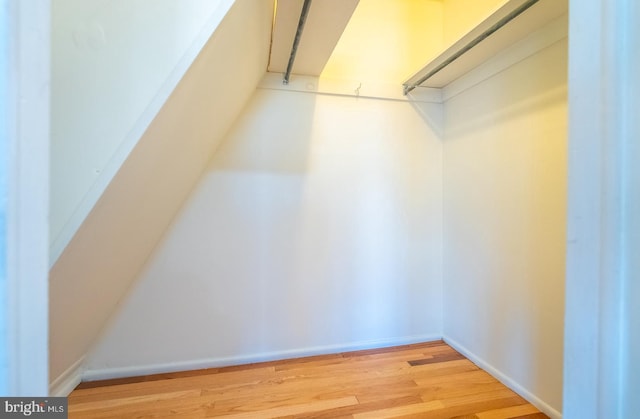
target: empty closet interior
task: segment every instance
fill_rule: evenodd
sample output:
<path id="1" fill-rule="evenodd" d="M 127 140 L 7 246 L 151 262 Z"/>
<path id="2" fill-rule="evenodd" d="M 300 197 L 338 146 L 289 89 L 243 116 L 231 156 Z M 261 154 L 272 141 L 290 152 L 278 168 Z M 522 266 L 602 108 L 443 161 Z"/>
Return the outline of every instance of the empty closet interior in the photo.
<path id="1" fill-rule="evenodd" d="M 53 3 L 53 42 L 51 200 L 51 379 L 58 385 L 78 369 L 86 381 L 429 341 L 441 338 L 553 417 L 562 411 L 563 331 L 567 169 L 567 8 L 566 0 L 278 0 L 155 2 L 113 2 L 89 5 L 67 0 Z M 142 12 L 155 19 L 136 20 Z"/>

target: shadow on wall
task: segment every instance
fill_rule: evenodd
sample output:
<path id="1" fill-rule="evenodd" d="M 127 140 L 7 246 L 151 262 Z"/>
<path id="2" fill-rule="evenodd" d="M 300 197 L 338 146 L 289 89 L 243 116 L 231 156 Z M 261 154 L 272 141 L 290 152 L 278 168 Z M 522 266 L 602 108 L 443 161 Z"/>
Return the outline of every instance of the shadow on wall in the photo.
<path id="1" fill-rule="evenodd" d="M 432 130 L 441 141 L 444 141 L 444 120 L 443 105 L 439 103 L 410 102 L 411 105 L 416 112 Z"/>
<path id="2" fill-rule="evenodd" d="M 138 282 L 86 366 L 93 371 L 114 368 L 142 368 L 151 365 L 161 370 L 240 363 L 259 359 L 344 350 L 348 348 L 432 339 L 441 335 L 441 143 L 406 103 L 258 89 L 245 111 L 213 157 L 200 182 L 149 261 Z"/>
<path id="3" fill-rule="evenodd" d="M 287 261 L 295 250 L 290 244 L 292 209 L 299 207 L 308 163 L 315 99 L 313 95 L 302 95 L 291 115 L 280 113 L 277 101 L 258 90 L 210 161 L 196 188 L 169 229 L 118 313 L 114 317 L 88 363 L 90 369 L 153 365 L 162 365 L 169 369 L 177 361 L 234 359 L 223 363 L 241 363 L 239 355 L 260 353 L 283 349 L 261 343 L 292 340 L 274 335 L 274 323 L 289 324 L 293 318 L 300 320 L 299 336 L 308 333 L 304 306 L 299 306 L 295 315 L 290 312 L 291 303 L 282 292 L 281 279 L 291 277 Z"/>
<path id="4" fill-rule="evenodd" d="M 77 368 L 132 285 L 146 261 L 206 167 L 211 155 L 251 96 L 264 72 L 268 56 L 269 40 L 273 10 L 271 1 L 237 0 L 233 5 L 177 86 L 172 92 L 50 272 L 50 374 L 55 386 L 77 375 Z"/>
<path id="5" fill-rule="evenodd" d="M 553 105 L 566 102 L 567 76 L 566 72 L 567 64 L 567 42 L 565 38 L 542 51 L 505 70 L 494 75 L 477 86 L 472 87 L 448 100 L 445 105 L 445 109 L 450 108 L 452 103 L 464 113 L 464 119 L 458 118 L 445 111 L 446 141 L 452 141 L 461 136 L 486 129 L 492 125 L 505 123 L 525 117 L 538 109 L 543 109 Z M 482 100 L 467 100 L 468 94 L 474 95 L 478 89 L 482 89 Z M 455 118 L 456 124 L 447 123 L 450 118 Z M 510 81 L 505 83 L 500 81 L 506 76 Z M 492 86 L 489 90 L 482 86 Z M 545 59 L 539 58 L 542 53 Z"/>
<path id="6" fill-rule="evenodd" d="M 206 282 L 208 289 L 231 293 L 223 299 L 216 298 L 215 317 L 210 325 L 224 337 L 224 342 L 210 342 L 214 353 L 230 357 L 240 354 L 282 351 L 292 347 L 304 347 L 313 342 L 312 307 L 296 289 L 305 276 L 292 263 L 296 258 L 297 249 L 296 234 L 312 162 L 311 158 L 316 95 L 292 93 L 276 94 L 257 89 L 253 99 L 211 161 L 195 197 L 197 201 L 190 204 L 183 226 L 194 231 L 204 228 L 204 235 L 197 237 L 183 229 L 179 232 L 195 239 L 189 244 L 194 247 L 206 246 L 202 258 L 193 261 L 198 271 L 212 273 L 193 279 Z M 225 325 L 240 325 L 234 330 Z"/>
<path id="7" fill-rule="evenodd" d="M 207 171 L 208 175 L 219 172 L 237 172 L 290 175 L 305 175 L 308 171 L 316 95 L 292 93 L 297 96 L 294 107 L 290 105 L 291 100 L 285 95 L 267 95 L 261 90 L 257 90 L 252 101 L 243 113 L 249 116 L 236 123 L 229 136 L 220 146 L 210 162 Z"/>
<path id="8" fill-rule="evenodd" d="M 58 257 L 146 129 L 230 6 L 230 0 L 207 0 L 135 2 L 127 0 L 88 2 L 81 0 L 59 0 L 52 3 L 52 64 L 51 189 L 50 218 L 52 263 Z"/>

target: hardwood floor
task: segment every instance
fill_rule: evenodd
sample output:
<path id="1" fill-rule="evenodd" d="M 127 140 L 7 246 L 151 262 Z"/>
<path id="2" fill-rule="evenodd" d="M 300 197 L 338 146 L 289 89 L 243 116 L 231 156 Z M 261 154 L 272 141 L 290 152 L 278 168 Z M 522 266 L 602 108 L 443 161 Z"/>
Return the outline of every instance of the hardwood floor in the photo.
<path id="1" fill-rule="evenodd" d="M 69 418 L 158 418 L 162 417 L 199 418 L 214 417 L 239 418 L 351 418 L 355 419 L 380 418 L 534 419 L 548 417 L 444 343 L 439 341 L 420 344 L 222 368 L 84 383 L 78 386 L 69 397 Z"/>

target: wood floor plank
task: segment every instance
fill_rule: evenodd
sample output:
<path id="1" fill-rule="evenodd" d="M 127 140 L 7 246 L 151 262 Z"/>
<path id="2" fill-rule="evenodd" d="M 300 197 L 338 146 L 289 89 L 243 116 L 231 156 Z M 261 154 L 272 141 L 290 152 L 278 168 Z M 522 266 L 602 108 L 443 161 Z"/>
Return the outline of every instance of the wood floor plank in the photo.
<path id="1" fill-rule="evenodd" d="M 374 400 L 383 400 L 409 396 L 420 398 L 420 392 L 414 381 L 409 378 L 402 376 L 381 377 L 374 379 L 369 376 L 361 377 L 351 372 L 343 376 L 339 375 L 321 379 L 294 379 L 274 385 L 259 384 L 250 388 L 239 388 L 231 392 L 203 389 L 203 395 L 214 396 L 219 410 L 228 409 L 238 404 L 250 405 L 263 402 L 276 403 L 291 402 L 301 395 L 313 395 L 317 399 L 338 398 L 348 396 L 365 397 L 368 401 L 374 396 Z"/>
<path id="2" fill-rule="evenodd" d="M 476 367 L 476 368 L 458 371 L 444 370 L 449 372 L 448 374 L 440 375 L 432 374 L 434 375 L 416 377 L 415 381 L 418 386 L 425 388 L 441 385 L 442 383 L 457 382 L 464 384 L 467 383 L 473 384 L 491 382 L 498 382 L 496 379 L 486 372 Z"/>
<path id="3" fill-rule="evenodd" d="M 119 403 L 115 406 L 101 407 L 89 410 L 76 411 L 71 402 L 69 405 L 69 419 L 85 419 L 140 418 L 159 417 L 169 415 L 181 417 L 186 416 L 201 418 L 206 417 L 207 410 L 214 407 L 216 401 L 200 396 L 184 398 L 166 399 L 161 400 L 125 403 Z"/>
<path id="4" fill-rule="evenodd" d="M 76 390 L 89 389 L 99 387 L 103 387 L 152 381 L 166 380 L 170 379 L 181 378 L 214 374 L 220 372 L 220 368 L 212 368 L 208 369 L 175 372 L 132 377 L 119 378 L 95 381 L 81 382 L 76 388 Z"/>
<path id="5" fill-rule="evenodd" d="M 207 417 L 217 417 L 233 419 L 246 419 L 269 418 L 275 418 L 305 412 L 313 412 L 342 407 L 347 406 L 357 405 L 358 401 L 354 396 L 337 399 L 333 399 L 318 401 L 314 401 L 306 403 L 281 406 L 260 410 L 238 411 L 220 415 L 213 411 L 209 413 Z"/>
<path id="6" fill-rule="evenodd" d="M 295 392 L 279 393 L 271 393 L 253 394 L 248 397 L 221 400 L 216 400 L 215 411 L 218 415 L 229 414 L 240 411 L 266 411 L 292 405 L 310 405 L 324 402 L 328 400 L 341 400 L 349 398 L 355 399 L 357 405 L 357 398 L 347 392 L 339 392 L 329 391 L 326 393 Z"/>
<path id="7" fill-rule="evenodd" d="M 519 416 L 508 418 L 511 419 L 547 419 L 549 418 L 545 415 L 539 412 L 537 413 L 535 413 Z"/>
<path id="8" fill-rule="evenodd" d="M 500 399 L 513 398 L 517 402 L 512 404 L 506 404 L 505 407 L 527 403 L 524 399 L 511 390 L 504 386 L 499 386 L 498 388 L 493 390 L 480 392 L 471 392 L 468 394 L 440 399 L 444 402 L 445 407 L 466 406 L 474 403 Z"/>
<path id="9" fill-rule="evenodd" d="M 137 404 L 150 402 L 153 403 L 163 400 L 171 400 L 176 401 L 180 399 L 201 397 L 201 391 L 196 389 L 195 390 L 177 391 L 166 393 L 155 393 L 144 395 L 129 397 L 108 399 L 82 403 L 74 403 L 69 406 L 69 413 L 75 413 L 94 410 L 105 409 L 110 410 L 122 406 L 128 406 Z"/>
<path id="10" fill-rule="evenodd" d="M 299 376 L 268 380 L 251 386 L 237 387 L 233 389 L 207 388 L 202 388 L 202 395 L 216 396 L 218 400 L 233 399 L 237 400 L 250 399 L 258 397 L 289 397 L 293 394 L 328 394 L 334 397 L 346 394 L 358 396 L 373 390 L 375 386 L 381 386 L 391 392 L 409 387 L 415 389 L 411 394 L 420 395 L 417 386 L 411 378 L 402 375 L 378 376 L 373 373 L 364 371 L 360 373 L 350 371 L 342 375 L 338 374 L 313 378 Z"/>
<path id="11" fill-rule="evenodd" d="M 372 349 L 356 351 L 342 354 L 346 357 L 361 357 L 366 355 L 377 354 L 387 354 L 395 352 L 401 352 L 413 349 L 418 349 L 422 350 L 426 348 L 438 347 L 445 346 L 449 348 L 451 347 L 442 340 L 437 340 L 435 341 L 427 342 L 404 345 L 389 347 L 376 348 Z"/>
<path id="12" fill-rule="evenodd" d="M 487 393 L 493 391 L 500 390 L 505 387 L 500 382 L 492 382 L 490 383 L 484 383 L 471 385 L 467 386 L 453 385 L 450 383 L 445 384 L 440 387 L 423 390 L 420 395 L 424 401 L 439 400 L 447 400 L 454 399 L 458 397 L 471 395 L 471 394 L 484 396 Z"/>
<path id="13" fill-rule="evenodd" d="M 502 389 L 485 392 L 443 399 L 439 401 L 443 404 L 443 408 L 430 413 L 429 419 L 447 419 L 458 416 L 469 415 L 485 411 L 498 409 L 526 404 L 526 401 L 504 386 Z"/>
<path id="14" fill-rule="evenodd" d="M 322 411 L 310 413 L 306 412 L 301 414 L 284 417 L 280 419 L 323 419 L 346 418 L 344 417 L 353 418 L 353 414 L 378 410 L 391 407 L 400 406 L 405 406 L 415 404 L 423 403 L 419 396 L 403 396 L 405 397 L 378 400 L 364 403 L 361 401 L 356 405 L 338 408 L 330 409 Z"/>
<path id="15" fill-rule="evenodd" d="M 409 361 L 409 364 L 412 366 L 424 365 L 429 364 L 443 362 L 458 360 L 465 359 L 465 357 L 459 353 L 455 352 L 456 353 L 451 353 L 447 354 L 430 356 L 426 358 Z"/>
<path id="16" fill-rule="evenodd" d="M 75 389 L 69 397 L 69 403 L 93 401 L 113 398 L 137 396 L 149 394 L 155 392 L 167 392 L 174 391 L 178 387 L 182 390 L 197 389 L 201 389 L 206 386 L 214 385 L 228 389 L 240 386 L 244 386 L 253 384 L 268 380 L 274 377 L 274 367 L 267 367 L 253 370 L 246 370 L 230 373 L 216 374 L 213 376 L 192 376 L 180 379 L 174 379 L 145 382 L 137 382 L 112 386 L 100 387 L 96 387 L 85 389 Z"/>
<path id="17" fill-rule="evenodd" d="M 425 402 L 408 405 L 391 407 L 362 413 L 353 414 L 354 419 L 371 419 L 392 418 L 401 417 L 409 415 L 420 415 L 423 417 L 430 417 L 431 412 L 442 409 L 444 405 L 439 401 L 433 401 L 429 402 Z"/>
<path id="18" fill-rule="evenodd" d="M 518 417 L 533 419 L 545 416 L 519 396 L 443 342 L 439 341 L 398 347 L 319 356 L 228 367 L 154 375 L 82 384 L 69 396 L 69 418 L 88 419 L 120 418 L 131 419 L 175 417 L 189 419 L 200 419 L 209 417 L 248 418 L 268 418 L 275 417 L 291 419 L 314 418 L 407 418 L 510 419 Z"/>
<path id="19" fill-rule="evenodd" d="M 533 405 L 529 404 L 520 405 L 497 409 L 495 409 L 477 413 L 476 414 L 477 419 L 514 419 L 520 417 L 524 415 L 536 414 L 540 413 Z"/>

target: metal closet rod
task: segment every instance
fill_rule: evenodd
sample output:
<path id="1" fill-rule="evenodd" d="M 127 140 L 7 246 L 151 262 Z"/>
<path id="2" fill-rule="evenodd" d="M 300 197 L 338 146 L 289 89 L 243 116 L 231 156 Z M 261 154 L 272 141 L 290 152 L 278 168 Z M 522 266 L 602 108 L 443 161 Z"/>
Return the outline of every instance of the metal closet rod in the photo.
<path id="1" fill-rule="evenodd" d="M 295 59 L 297 51 L 302 34 L 304 28 L 311 4 L 311 0 L 304 0 L 300 17 L 292 48 L 287 67 L 284 76 L 283 80 L 283 84 L 288 84 L 290 76 Z"/>
<path id="2" fill-rule="evenodd" d="M 540 0 L 528 0 L 528 1 L 507 15 L 471 41 L 446 60 L 435 68 L 422 77 L 415 83 L 404 85 L 404 95 L 406 95 L 430 78 L 455 61 L 467 52 L 494 33 L 538 2 Z"/>

